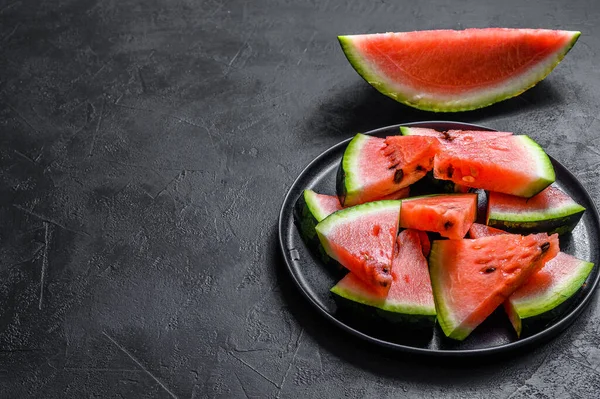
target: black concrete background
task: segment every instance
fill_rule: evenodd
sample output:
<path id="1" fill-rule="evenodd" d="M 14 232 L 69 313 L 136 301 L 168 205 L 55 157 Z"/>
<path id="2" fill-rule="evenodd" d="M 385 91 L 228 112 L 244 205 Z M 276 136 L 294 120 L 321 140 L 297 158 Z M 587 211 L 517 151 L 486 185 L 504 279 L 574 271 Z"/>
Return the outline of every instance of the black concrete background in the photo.
<path id="1" fill-rule="evenodd" d="M 56 1 L 0 0 L 0 398 L 68 398 L 357 397 L 465 398 L 598 397 L 600 386 L 600 310 L 596 299 L 571 328 L 549 343 L 507 359 L 491 359 L 473 364 L 444 363 L 385 352 L 333 328 L 302 299 L 284 270 L 277 246 L 276 219 L 286 191 L 303 167 L 324 149 L 360 131 L 408 121 L 446 119 L 470 122 L 531 135 L 579 178 L 598 204 L 599 194 L 600 26 L 600 10 L 594 1 L 402 1 L 378 0 L 318 1 L 266 0 L 196 1 L 62 0 Z M 335 38 L 338 34 L 489 26 L 553 28 L 583 31 L 582 37 L 564 61 L 544 82 L 517 98 L 478 111 L 440 116 L 407 108 L 383 96 L 363 82 L 346 61 Z"/>

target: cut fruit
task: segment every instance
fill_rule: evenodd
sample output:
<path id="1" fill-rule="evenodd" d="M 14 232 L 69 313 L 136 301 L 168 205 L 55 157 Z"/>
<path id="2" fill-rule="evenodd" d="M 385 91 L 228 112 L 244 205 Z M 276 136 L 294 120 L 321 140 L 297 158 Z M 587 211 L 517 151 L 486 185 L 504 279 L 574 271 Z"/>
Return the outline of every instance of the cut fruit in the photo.
<path id="1" fill-rule="evenodd" d="M 485 225 L 478 223 L 473 223 L 469 230 L 469 237 L 474 239 L 484 237 L 505 234 L 508 232 L 502 230 Z"/>
<path id="2" fill-rule="evenodd" d="M 391 321 L 407 321 L 412 324 L 424 322 L 431 328 L 434 323 L 436 312 L 428 270 L 427 261 L 423 254 L 419 234 L 416 230 L 403 230 L 396 239 L 398 249 L 394 256 L 392 264 L 392 271 L 393 281 L 387 294 L 382 294 L 373 290 L 372 286 L 357 277 L 353 273 L 349 273 L 330 290 L 337 296 L 346 300 L 378 309 L 377 314 Z"/>
<path id="3" fill-rule="evenodd" d="M 544 328 L 544 324 L 549 322 L 564 312 L 564 307 L 568 304 L 569 300 L 582 286 L 593 268 L 594 264 L 576 258 L 560 251 L 556 256 L 548 261 L 539 271 L 535 273 L 504 302 L 504 308 L 518 336 L 527 335 L 531 332 L 540 330 Z M 469 232 L 472 237 L 482 237 L 503 234 L 501 230 L 479 224 L 474 224 Z"/>
<path id="4" fill-rule="evenodd" d="M 514 135 L 457 146 L 447 147 L 435 157 L 434 168 L 434 177 L 438 179 L 450 180 L 456 183 L 472 187 L 524 197 L 531 197 L 538 193 L 555 181 L 555 172 L 549 157 L 539 145 L 527 136 L 521 135 Z"/>
<path id="5" fill-rule="evenodd" d="M 423 177 L 433 166 L 433 161 L 438 145 L 437 140 L 427 137 L 411 137 L 401 141 L 393 140 L 389 142 L 385 139 L 361 134 L 357 134 L 350 142 L 345 150 L 337 176 L 337 193 L 341 204 L 346 207 L 377 200 L 396 192 Z"/>
<path id="6" fill-rule="evenodd" d="M 466 130 L 452 130 L 440 131 L 428 128 L 408 127 L 401 126 L 400 129 L 402 136 L 419 136 L 436 137 L 439 141 L 442 147 L 449 146 L 453 146 L 467 144 L 480 141 L 484 141 L 494 139 L 500 137 L 504 137 L 513 135 L 513 132 L 484 131 Z"/>
<path id="7" fill-rule="evenodd" d="M 515 96 L 532 87 L 547 76 L 559 63 L 579 38 L 580 32 L 535 29 L 486 28 L 488 29 L 442 30 L 339 36 L 341 47 L 352 66 L 366 81 L 383 94 L 412 107 L 436 112 L 454 112 L 480 108 Z"/>
<path id="8" fill-rule="evenodd" d="M 577 203 L 568 195 L 554 186 L 550 186 L 538 194 L 528 199 L 494 192 L 488 192 L 488 203 L 487 224 L 496 227 L 507 230 L 511 232 L 524 234 L 536 232 L 543 232 L 563 234 L 572 231 L 583 215 L 585 208 Z"/>
<path id="9" fill-rule="evenodd" d="M 402 200 L 402 207 L 400 219 L 400 227 L 440 233 L 441 236 L 456 239 L 460 239 L 464 237 L 475 220 L 477 215 L 477 194 L 473 193 L 468 193 L 464 194 L 444 194 L 410 198 Z"/>
<path id="10" fill-rule="evenodd" d="M 391 265 L 393 248 L 397 235 L 401 204 L 401 201 L 386 200 L 367 203 L 344 209 L 336 212 L 327 217 L 316 226 L 316 230 L 322 245 L 327 254 L 351 271 L 359 278 L 381 293 L 387 292 L 392 282 Z"/>
<path id="11" fill-rule="evenodd" d="M 558 235 L 539 234 L 526 236 L 508 234 L 476 239 L 450 240 L 434 241 L 429 259 L 430 273 L 439 323 L 446 336 L 458 340 L 464 339 L 507 298 L 533 274 L 558 253 Z"/>
<path id="12" fill-rule="evenodd" d="M 561 251 L 557 256 L 547 262 L 542 269 L 529 278 L 526 282 L 505 301 L 504 307 L 518 336 L 533 330 L 537 324 L 549 321 L 561 313 L 560 305 L 573 296 L 582 286 L 593 268 L 594 264 L 576 258 Z"/>

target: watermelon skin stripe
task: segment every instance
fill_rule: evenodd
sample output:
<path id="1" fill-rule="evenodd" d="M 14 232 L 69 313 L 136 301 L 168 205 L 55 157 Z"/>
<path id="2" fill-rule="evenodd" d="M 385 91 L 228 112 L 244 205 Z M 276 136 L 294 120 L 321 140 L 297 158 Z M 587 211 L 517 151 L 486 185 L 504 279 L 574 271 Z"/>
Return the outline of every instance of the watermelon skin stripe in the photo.
<path id="1" fill-rule="evenodd" d="M 570 36 L 570 40 L 557 52 L 548 57 L 524 74 L 513 77 L 493 86 L 454 95 L 445 95 L 434 93 L 420 92 L 407 84 L 397 81 L 393 81 L 380 71 L 362 55 L 359 47 L 360 41 L 371 35 L 353 35 L 337 36 L 340 44 L 348 60 L 352 66 L 361 77 L 381 93 L 397 101 L 422 110 L 438 112 L 453 112 L 466 111 L 485 107 L 500 101 L 517 96 L 535 85 L 542 80 L 558 65 L 580 37 L 581 33 L 577 31 L 563 32 Z M 394 35 L 390 33 L 377 35 Z"/>
<path id="2" fill-rule="evenodd" d="M 349 300 L 369 306 L 394 313 L 409 315 L 432 316 L 436 315 L 436 308 L 423 305 L 396 302 L 392 300 L 387 299 L 368 294 L 367 290 L 361 290 L 359 295 L 356 294 L 356 288 L 354 288 L 350 285 L 346 286 L 346 281 L 342 280 L 341 282 L 334 286 L 331 290 L 332 293 Z"/>

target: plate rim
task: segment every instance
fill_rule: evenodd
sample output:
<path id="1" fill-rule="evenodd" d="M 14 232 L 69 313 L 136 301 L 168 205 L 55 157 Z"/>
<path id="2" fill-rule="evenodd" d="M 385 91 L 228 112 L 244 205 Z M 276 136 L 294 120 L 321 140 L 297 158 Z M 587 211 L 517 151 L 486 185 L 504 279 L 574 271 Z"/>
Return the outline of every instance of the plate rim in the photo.
<path id="1" fill-rule="evenodd" d="M 553 325 L 533 335 L 508 343 L 487 348 L 465 349 L 436 349 L 416 347 L 388 341 L 374 337 L 352 327 L 341 321 L 320 305 L 310 294 L 295 274 L 289 259 L 283 233 L 285 215 L 288 211 L 288 203 L 292 201 L 291 195 L 298 183 L 311 168 L 329 154 L 352 140 L 352 136 L 331 146 L 312 159 L 302 170 L 288 189 L 279 212 L 278 229 L 279 247 L 286 267 L 297 288 L 319 314 L 338 327 L 354 336 L 376 345 L 411 354 L 444 357 L 494 355 L 509 352 L 532 345 L 537 342 L 550 339 L 566 329 L 573 323 L 588 305 L 595 293 L 600 280 L 600 272 L 598 272 L 589 290 L 577 305 L 568 313 Z M 477 124 L 454 121 L 435 120 L 411 122 L 390 125 L 370 130 L 362 134 L 373 135 L 386 130 L 397 129 L 401 126 L 418 127 L 425 127 L 433 125 L 460 125 L 475 129 L 489 131 L 498 131 L 489 127 Z M 552 163 L 559 166 L 578 187 L 584 195 L 591 206 L 587 208 L 599 229 L 600 229 L 600 216 L 593 199 L 583 185 L 568 168 L 548 154 Z M 598 268 L 600 265 L 593 265 Z"/>

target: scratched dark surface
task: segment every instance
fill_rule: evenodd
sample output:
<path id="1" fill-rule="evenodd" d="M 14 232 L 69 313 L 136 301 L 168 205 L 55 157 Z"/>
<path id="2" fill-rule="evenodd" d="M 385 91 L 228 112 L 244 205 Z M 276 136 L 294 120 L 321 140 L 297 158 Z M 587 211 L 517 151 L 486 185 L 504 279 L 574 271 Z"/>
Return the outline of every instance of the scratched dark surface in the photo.
<path id="1" fill-rule="evenodd" d="M 300 397 L 529 398 L 552 397 L 595 398 L 600 390 L 600 308 L 596 299 L 572 327 L 551 342 L 507 359 L 494 359 L 472 364 L 445 363 L 383 352 L 332 327 L 303 300 L 284 269 L 277 245 L 277 216 L 286 191 L 306 164 L 323 150 L 357 132 L 408 121 L 451 119 L 530 134 L 579 178 L 599 206 L 600 56 L 600 9 L 592 1 L 425 1 L 168 1 L 90 0 L 30 1 L 0 0 L 0 398 L 69 398 L 100 397 L 165 398 Z M 336 41 L 337 34 L 485 26 L 540 27 L 583 31 L 582 37 L 563 63 L 541 84 L 521 96 L 480 111 L 448 115 L 419 112 L 396 103 L 371 89 L 348 65 Z"/>

